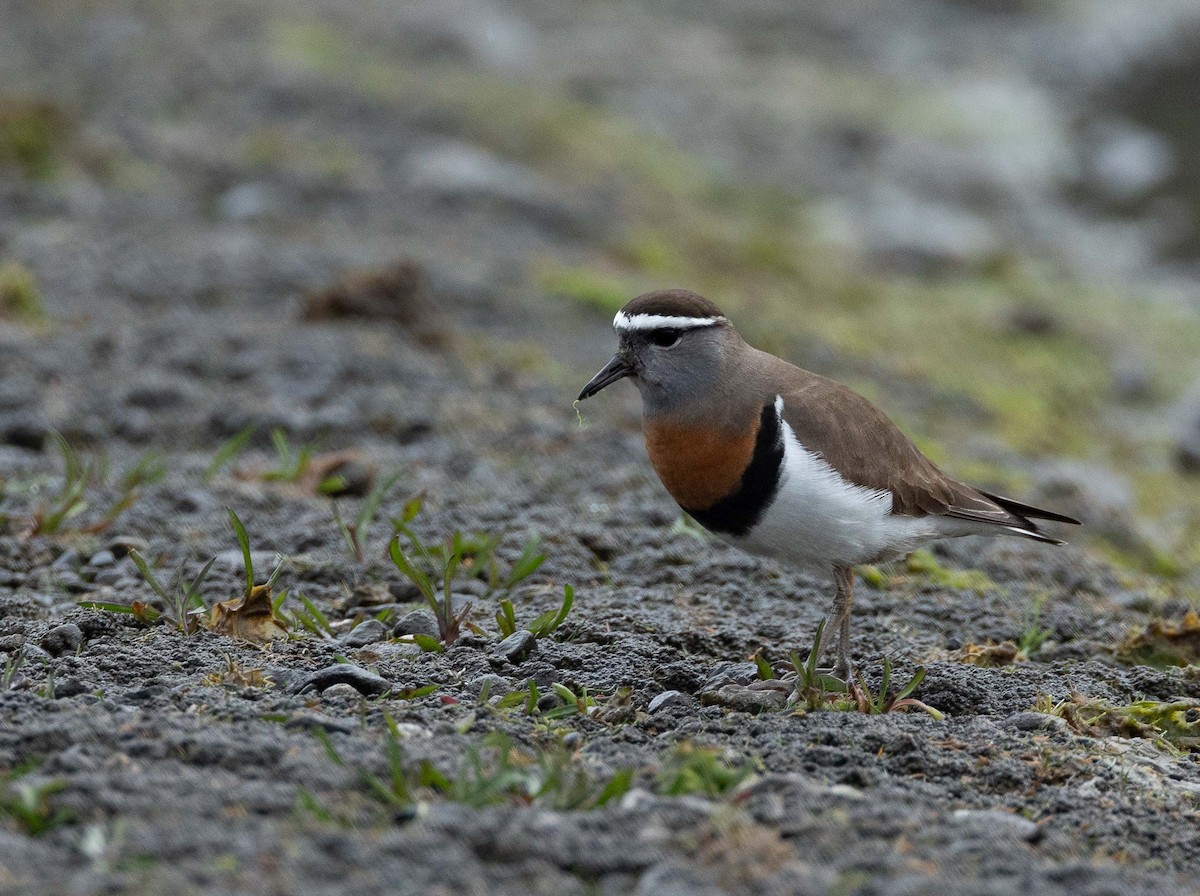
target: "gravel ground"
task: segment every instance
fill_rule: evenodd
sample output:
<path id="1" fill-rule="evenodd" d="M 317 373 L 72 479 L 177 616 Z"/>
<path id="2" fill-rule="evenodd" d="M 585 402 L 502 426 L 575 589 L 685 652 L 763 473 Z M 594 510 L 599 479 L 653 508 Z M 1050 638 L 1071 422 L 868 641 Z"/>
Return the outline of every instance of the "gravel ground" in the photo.
<path id="1" fill-rule="evenodd" d="M 1200 681 L 1193 666 L 1157 662 L 1165 649 L 1196 657 L 1186 604 L 1084 548 L 964 539 L 879 571 L 856 598 L 855 648 L 869 688 L 926 672 L 913 696 L 937 712 L 797 711 L 752 658 L 785 673 L 791 651 L 805 651 L 832 598 L 830 582 L 743 555 L 684 526 L 643 457 L 634 390 L 611 390 L 578 420 L 570 401 L 613 345 L 604 314 L 531 291 L 522 271 L 529 257 L 568 256 L 607 239 L 615 212 L 607 185 L 560 180 L 472 145 L 468 128 L 386 80 L 432 59 L 499 76 L 553 80 L 686 139 L 723 57 L 691 89 L 650 59 L 666 38 L 640 25 L 672 20 L 681 50 L 730 41 L 741 66 L 783 51 L 805 23 L 869 57 L 884 24 L 839 26 L 834 4 L 774 30 L 772 4 L 705 4 L 622 16 L 600 3 L 578 21 L 546 5 L 305 6 L 304 11 L 402 59 L 376 93 L 296 62 L 301 13 L 282 3 L 0 2 L 0 73 L 14 95 L 52 98 L 63 148 L 49 180 L 14 165 L 0 170 L 0 255 L 34 272 L 46 317 L 0 322 L 0 893 L 1121 894 L 1197 892 Z M 246 525 L 259 584 L 280 559 L 281 636 L 260 644 L 175 620 L 134 564 L 136 550 L 167 584 L 177 568 L 189 579 L 216 557 L 197 594 L 206 607 L 244 595 L 244 565 L 227 509 Z M 438 634 L 419 591 L 387 556 L 391 523 L 420 505 L 409 526 L 426 545 L 444 546 L 454 532 L 494 538 L 498 586 L 477 543 L 449 590 L 470 625 L 445 649 L 424 651 L 411 636 Z M 780 110 L 741 105 L 736 83 L 711 97 L 715 126 L 700 151 L 738 172 L 754 166 L 839 187 L 820 155 L 792 170 L 775 137 L 746 138 Z M 1021 194 L 997 220 L 1062 228 L 1062 257 L 1078 264 L 1095 217 Z M 878 255 L 960 264 L 992 240 L 896 246 L 881 225 L 855 236 Z M 49 440 L 57 431 L 86 466 L 82 510 L 54 526 L 67 464 Z M 1073 43 L 1054 77 L 1062 102 L 1109 73 Z M 891 64 L 910 64 L 939 4 L 914 3 Z M 1128 34 L 1131 57 L 1189 18 L 1165 3 L 1160 18 Z M 958 34 L 1022 4 L 944 4 Z M 508 590 L 502 580 L 534 535 L 546 561 Z M 373 487 L 381 500 L 354 549 L 338 521 L 355 521 Z M 559 627 L 535 638 L 535 617 L 558 608 L 568 585 L 575 603 Z M 1174 277 L 1143 254 L 1109 260 L 1161 283 Z M 519 632 L 505 639 L 495 615 L 507 593 Z M 159 472 L 124 490 L 121 476 L 145 461 Z M 1009 42 L 1034 25 L 1015 14 L 999 28 Z M 250 435 L 236 455 L 217 451 L 240 432 Z M 1095 20 L 1089 41 L 1115 33 Z M 80 603 L 149 608 L 137 614 Z"/>

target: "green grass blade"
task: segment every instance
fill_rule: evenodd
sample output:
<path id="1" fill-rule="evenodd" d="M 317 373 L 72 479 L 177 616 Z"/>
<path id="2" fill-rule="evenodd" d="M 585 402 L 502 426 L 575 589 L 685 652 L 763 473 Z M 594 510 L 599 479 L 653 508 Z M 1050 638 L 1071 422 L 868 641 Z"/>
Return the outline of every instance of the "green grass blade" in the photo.
<path id="1" fill-rule="evenodd" d="M 253 588 L 253 570 L 249 538 L 246 530 L 239 517 L 231 508 L 227 508 L 230 522 L 236 536 L 243 555 L 246 581 L 246 594 L 249 595 Z"/>

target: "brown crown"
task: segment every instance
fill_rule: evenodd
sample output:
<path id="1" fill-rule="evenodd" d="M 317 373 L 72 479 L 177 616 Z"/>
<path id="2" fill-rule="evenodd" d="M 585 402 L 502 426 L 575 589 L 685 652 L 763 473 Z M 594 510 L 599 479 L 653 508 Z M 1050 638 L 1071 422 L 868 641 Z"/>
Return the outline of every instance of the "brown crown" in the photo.
<path id="1" fill-rule="evenodd" d="M 685 317 L 706 318 L 723 317 L 723 313 L 715 304 L 701 296 L 689 291 L 680 289 L 670 289 L 645 293 L 631 300 L 623 307 L 622 312 L 628 316 L 641 314 Z"/>

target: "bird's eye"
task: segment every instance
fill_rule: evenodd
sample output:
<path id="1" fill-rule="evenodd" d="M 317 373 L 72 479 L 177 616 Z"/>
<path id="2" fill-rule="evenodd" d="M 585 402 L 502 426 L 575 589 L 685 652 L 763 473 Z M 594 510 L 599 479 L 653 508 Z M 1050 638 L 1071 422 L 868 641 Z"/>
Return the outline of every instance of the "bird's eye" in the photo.
<path id="1" fill-rule="evenodd" d="M 681 336 L 681 331 L 677 329 L 658 329 L 650 332 L 648 336 L 649 341 L 655 345 L 661 347 L 670 347 L 675 345 L 679 340 Z"/>

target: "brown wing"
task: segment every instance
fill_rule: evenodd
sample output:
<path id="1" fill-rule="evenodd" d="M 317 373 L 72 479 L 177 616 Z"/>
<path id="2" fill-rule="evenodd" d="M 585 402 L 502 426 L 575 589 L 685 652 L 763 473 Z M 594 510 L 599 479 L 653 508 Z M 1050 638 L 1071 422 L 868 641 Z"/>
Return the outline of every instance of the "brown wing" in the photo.
<path id="1" fill-rule="evenodd" d="M 1029 516 L 1040 516 L 1065 522 L 1077 522 L 1070 518 L 987 495 L 942 473 L 886 416 L 863 397 L 844 386 L 826 378 L 790 366 L 792 373 L 785 379 L 795 384 L 783 393 L 783 417 L 804 447 L 818 453 L 846 479 L 861 486 L 890 492 L 893 500 L 892 513 L 908 516 L 940 515 L 1018 529 L 1024 534 L 1045 540 Z"/>

